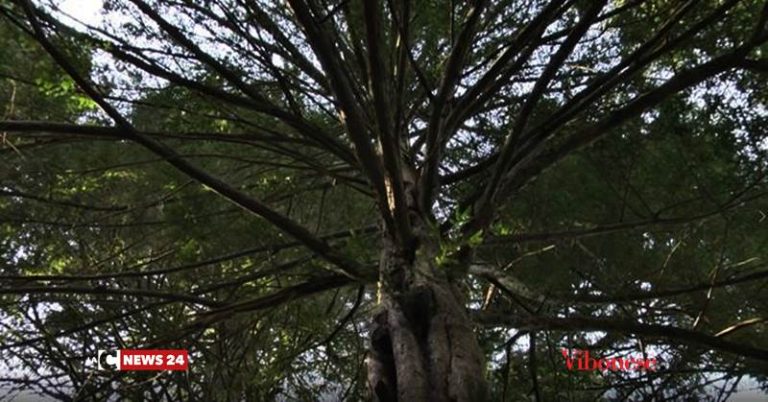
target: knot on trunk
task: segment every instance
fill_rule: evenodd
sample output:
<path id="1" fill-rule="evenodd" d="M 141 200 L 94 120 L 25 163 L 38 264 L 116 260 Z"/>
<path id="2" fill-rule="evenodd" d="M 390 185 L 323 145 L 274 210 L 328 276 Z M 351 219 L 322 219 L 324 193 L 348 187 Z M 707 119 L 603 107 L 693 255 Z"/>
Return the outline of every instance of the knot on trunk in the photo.
<path id="1" fill-rule="evenodd" d="M 397 402 L 397 377 L 396 368 L 387 310 L 383 310 L 374 316 L 373 322 L 371 328 L 370 340 L 371 344 L 368 358 L 366 359 L 369 387 L 374 395 L 375 400 L 382 402 Z"/>
<path id="2" fill-rule="evenodd" d="M 435 313 L 435 303 L 433 291 L 427 286 L 421 285 L 410 289 L 398 296 L 397 301 L 401 309 L 407 320 L 409 326 L 421 344 L 427 341 L 430 324 Z"/>

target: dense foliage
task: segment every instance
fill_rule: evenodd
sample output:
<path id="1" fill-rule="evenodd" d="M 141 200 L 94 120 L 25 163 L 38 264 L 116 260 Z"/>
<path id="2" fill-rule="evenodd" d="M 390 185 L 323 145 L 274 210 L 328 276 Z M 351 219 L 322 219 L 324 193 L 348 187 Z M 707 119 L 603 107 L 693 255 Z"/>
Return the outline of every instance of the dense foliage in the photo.
<path id="1" fill-rule="evenodd" d="M 413 262 L 424 260 L 460 293 L 484 357 L 490 400 L 726 400 L 743 379 L 768 389 L 768 108 L 768 4 L 757 0 L 376 1 L 318 0 L 104 0 L 101 21 L 88 26 L 59 11 L 59 1 L 0 0 L 0 362 L 0 391 L 36 391 L 58 400 L 357 400 L 371 398 L 366 372 L 372 321 L 397 282 L 387 275 L 388 251 Z M 190 372 L 118 373 L 95 369 L 96 350 L 144 347 L 187 348 L 192 356 Z M 603 356 L 643 355 L 658 358 L 661 367 L 653 372 L 572 372 L 567 369 L 560 349 L 586 349 Z"/>

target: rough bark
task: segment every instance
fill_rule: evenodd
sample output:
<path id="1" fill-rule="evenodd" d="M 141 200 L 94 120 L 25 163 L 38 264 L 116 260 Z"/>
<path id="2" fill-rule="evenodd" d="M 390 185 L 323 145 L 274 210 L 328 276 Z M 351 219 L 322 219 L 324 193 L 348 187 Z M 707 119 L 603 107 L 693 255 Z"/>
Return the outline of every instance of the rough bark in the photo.
<path id="1" fill-rule="evenodd" d="M 429 245 L 434 243 L 421 236 L 420 247 L 417 252 L 410 253 L 397 250 L 393 243 L 386 241 L 382 251 L 380 271 L 379 309 L 374 317 L 370 334 L 370 352 L 368 360 L 368 384 L 374 401 L 384 402 L 397 401 L 423 401 L 446 402 L 482 401 L 487 399 L 487 386 L 484 374 L 484 359 L 473 330 L 472 323 L 465 310 L 462 296 L 450 279 L 445 269 L 435 264 L 436 247 Z"/>

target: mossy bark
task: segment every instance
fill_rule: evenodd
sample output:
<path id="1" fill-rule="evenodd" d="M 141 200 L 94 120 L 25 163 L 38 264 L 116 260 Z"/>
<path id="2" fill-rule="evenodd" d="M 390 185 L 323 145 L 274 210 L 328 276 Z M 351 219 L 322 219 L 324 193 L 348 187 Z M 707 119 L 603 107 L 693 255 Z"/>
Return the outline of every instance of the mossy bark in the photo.
<path id="1" fill-rule="evenodd" d="M 380 269 L 381 277 L 378 309 L 374 317 L 370 333 L 370 353 L 368 359 L 368 384 L 374 401 L 385 402 L 398 401 L 471 402 L 487 400 L 487 384 L 484 371 L 484 358 L 465 308 L 462 295 L 451 281 L 447 272 L 435 264 L 436 243 L 423 238 L 418 252 L 409 253 L 398 250 L 386 241 L 382 253 Z"/>

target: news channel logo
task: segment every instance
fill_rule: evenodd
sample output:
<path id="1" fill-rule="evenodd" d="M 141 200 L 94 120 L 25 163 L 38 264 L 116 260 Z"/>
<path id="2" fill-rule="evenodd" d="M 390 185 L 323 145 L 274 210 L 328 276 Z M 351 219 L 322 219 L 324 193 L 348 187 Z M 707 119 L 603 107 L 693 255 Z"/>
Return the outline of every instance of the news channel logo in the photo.
<path id="1" fill-rule="evenodd" d="M 118 351 L 98 350 L 97 359 L 97 368 L 100 370 L 120 370 L 120 352 Z"/>

